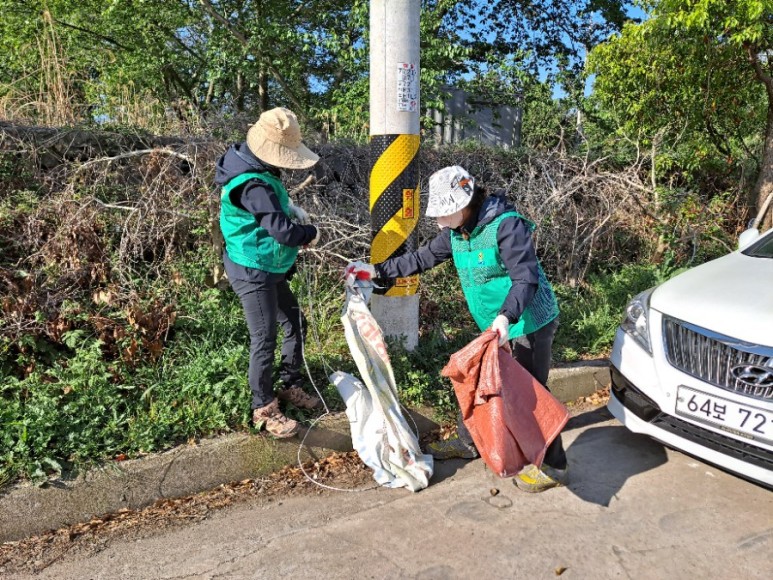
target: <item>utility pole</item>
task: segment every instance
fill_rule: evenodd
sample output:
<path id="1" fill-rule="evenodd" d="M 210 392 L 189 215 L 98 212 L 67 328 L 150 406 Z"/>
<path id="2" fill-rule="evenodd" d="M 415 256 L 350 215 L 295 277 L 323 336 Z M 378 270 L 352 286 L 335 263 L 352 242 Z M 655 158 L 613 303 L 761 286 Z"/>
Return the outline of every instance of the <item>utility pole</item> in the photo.
<path id="1" fill-rule="evenodd" d="M 417 249 L 416 228 L 420 212 L 418 159 L 420 119 L 419 92 L 419 36 L 420 0 L 370 0 L 370 207 L 372 231 L 371 262 L 375 263 Z M 418 276 L 389 280 L 385 289 L 372 296 L 371 311 L 387 337 L 403 337 L 406 349 L 413 350 L 418 343 L 418 321 L 419 315 Z"/>

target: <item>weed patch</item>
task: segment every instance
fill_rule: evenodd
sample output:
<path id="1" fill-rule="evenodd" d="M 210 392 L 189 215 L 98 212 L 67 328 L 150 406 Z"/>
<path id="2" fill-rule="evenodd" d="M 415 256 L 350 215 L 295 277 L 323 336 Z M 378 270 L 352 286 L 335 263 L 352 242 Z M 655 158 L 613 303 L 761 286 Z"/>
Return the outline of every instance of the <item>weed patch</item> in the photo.
<path id="1" fill-rule="evenodd" d="M 625 307 L 633 296 L 664 281 L 675 273 L 664 271 L 656 265 L 631 264 L 624 266 L 616 271 L 599 273 L 590 275 L 587 283 L 578 288 L 571 288 L 565 285 L 556 285 L 555 289 L 561 310 L 559 327 L 554 344 L 554 356 L 557 360 L 566 362 L 586 358 L 595 358 L 607 356 L 614 340 L 616 330 L 622 319 Z"/>
<path id="2" fill-rule="evenodd" d="M 88 153 L 86 132 L 78 154 L 46 169 L 27 154 L 27 144 L 0 154 L 0 335 L 0 485 L 21 477 L 43 482 L 51 474 L 68 475 L 93 462 L 139 456 L 200 437 L 249 428 L 250 396 L 247 380 L 249 337 L 237 296 L 221 281 L 217 196 L 212 184 L 212 170 L 223 143 L 178 144 L 84 160 Z M 583 158 L 541 157 L 469 146 L 422 150 L 421 173 L 425 177 L 441 166 L 460 162 L 482 178 L 492 191 L 501 188 L 537 225 L 538 252 L 552 282 L 573 281 L 574 287 L 556 285 L 562 314 L 554 352 L 559 361 L 606 355 L 628 298 L 664 278 L 656 266 L 620 266 L 618 257 L 629 259 L 653 245 L 639 213 L 612 174 L 591 172 Z M 299 271 L 291 283 L 309 323 L 305 354 L 309 375 L 334 411 L 344 407 L 327 378 L 335 369 L 358 374 L 347 347 L 340 318 L 344 297 L 340 273 L 347 260 L 367 259 L 370 227 L 366 192 L 367 158 L 365 151 L 328 142 L 322 149 L 319 183 L 293 193 L 295 201 L 307 209 L 324 232 L 321 244 L 300 256 Z M 390 353 L 401 398 L 406 404 L 431 406 L 441 419 L 455 414 L 456 403 L 450 384 L 439 375 L 449 356 L 478 335 L 451 262 L 421 275 L 419 346 L 413 353 L 393 342 Z M 692 235 L 685 253 L 681 231 L 696 220 L 696 202 L 684 196 L 673 201 L 679 214 L 672 240 L 660 232 L 673 250 L 663 261 L 669 266 L 718 251 Z M 417 229 L 420 244 L 438 232 L 431 220 L 421 219 Z M 721 246 L 721 231 L 707 217 L 700 230 Z M 610 217 L 607 202 L 622 196 L 629 201 Z M 290 190 L 306 176 L 288 175 Z M 290 409 L 291 416 L 306 422 L 309 414 Z M 725 205 L 718 202 L 715 214 L 723 214 Z"/>

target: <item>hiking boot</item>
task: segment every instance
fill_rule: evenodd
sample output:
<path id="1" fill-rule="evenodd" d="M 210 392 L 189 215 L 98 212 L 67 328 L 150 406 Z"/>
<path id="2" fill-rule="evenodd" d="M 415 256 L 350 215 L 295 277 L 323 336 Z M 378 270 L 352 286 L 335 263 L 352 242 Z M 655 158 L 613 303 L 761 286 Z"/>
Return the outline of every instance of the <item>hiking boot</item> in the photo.
<path id="1" fill-rule="evenodd" d="M 280 411 L 277 399 L 274 399 L 269 405 L 254 409 L 252 418 L 253 424 L 259 431 L 265 428 L 268 433 L 278 438 L 287 438 L 292 437 L 297 434 L 299 427 L 297 422 L 288 418 Z"/>
<path id="2" fill-rule="evenodd" d="M 469 459 L 479 458 L 479 454 L 474 445 L 469 445 L 462 441 L 457 435 L 448 439 L 434 442 L 427 445 L 427 449 L 435 459 L 441 460 L 454 458 Z"/>
<path id="3" fill-rule="evenodd" d="M 537 493 L 552 488 L 566 485 L 568 469 L 556 469 L 544 464 L 541 469 L 533 465 L 529 465 L 517 475 L 513 479 L 513 483 L 521 490 L 530 493 Z"/>
<path id="4" fill-rule="evenodd" d="M 321 402 L 318 397 L 310 395 L 303 390 L 300 386 L 296 385 L 278 390 L 277 397 L 282 401 L 286 403 L 290 403 L 296 407 L 302 409 L 313 409 L 318 407 Z"/>

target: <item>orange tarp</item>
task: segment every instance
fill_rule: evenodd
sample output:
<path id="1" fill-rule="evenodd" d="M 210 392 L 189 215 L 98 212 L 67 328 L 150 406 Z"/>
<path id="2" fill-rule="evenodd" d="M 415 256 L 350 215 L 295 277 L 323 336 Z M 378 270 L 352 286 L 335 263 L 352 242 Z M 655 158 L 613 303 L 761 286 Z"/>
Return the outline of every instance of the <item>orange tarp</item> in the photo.
<path id="1" fill-rule="evenodd" d="M 569 414 L 566 408 L 513 358 L 508 347 L 499 347 L 496 332 L 489 330 L 454 354 L 440 374 L 451 379 L 460 407 L 464 424 L 469 430 L 476 446 L 488 467 L 501 477 L 514 476 L 527 464 L 541 465 L 548 445 L 556 438 L 568 420 Z"/>

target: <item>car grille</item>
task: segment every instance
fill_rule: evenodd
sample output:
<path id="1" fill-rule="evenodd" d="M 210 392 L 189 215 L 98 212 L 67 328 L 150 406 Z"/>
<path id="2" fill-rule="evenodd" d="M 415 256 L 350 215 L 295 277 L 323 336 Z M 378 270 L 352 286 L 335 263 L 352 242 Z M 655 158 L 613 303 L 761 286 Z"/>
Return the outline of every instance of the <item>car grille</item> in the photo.
<path id="1" fill-rule="evenodd" d="M 668 361 L 674 367 L 703 381 L 729 391 L 766 401 L 773 400 L 773 348 L 749 344 L 669 317 L 664 317 L 663 327 L 665 348 Z M 744 366 L 753 372 L 754 377 L 736 378 Z"/>

